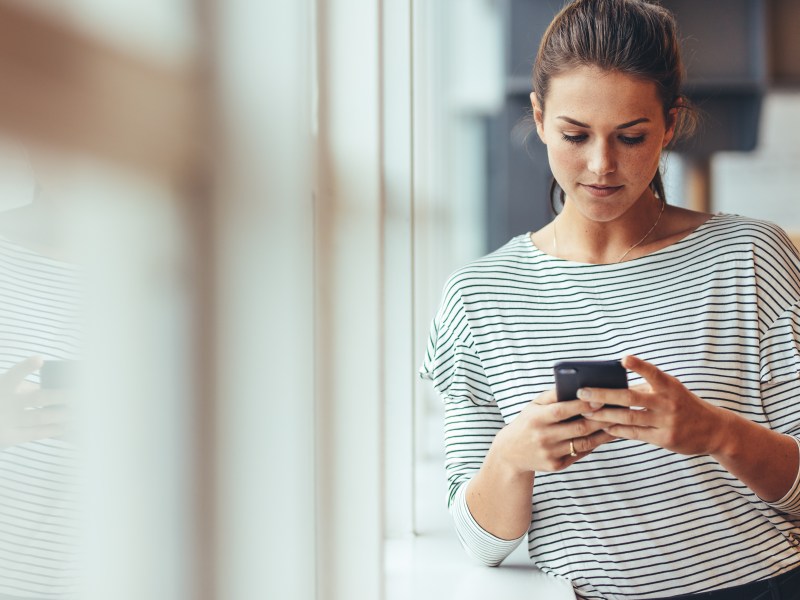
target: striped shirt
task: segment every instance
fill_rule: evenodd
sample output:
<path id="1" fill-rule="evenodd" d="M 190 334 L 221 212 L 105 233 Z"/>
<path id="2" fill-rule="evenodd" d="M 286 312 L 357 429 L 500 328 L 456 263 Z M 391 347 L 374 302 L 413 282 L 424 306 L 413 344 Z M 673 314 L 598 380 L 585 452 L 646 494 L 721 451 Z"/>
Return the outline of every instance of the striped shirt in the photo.
<path id="1" fill-rule="evenodd" d="M 77 552 L 79 534 L 76 448 L 68 442 L 58 439 L 47 439 L 0 449 L 0 598 L 51 599 L 70 599 L 78 597 L 79 566 Z M 48 359 L 76 359 L 79 347 L 80 299 L 79 270 L 76 266 L 44 256 L 0 237 L 0 374 L 16 363 L 35 355 Z M 27 380 L 38 385 L 40 375 L 33 373 Z"/>
<path id="2" fill-rule="evenodd" d="M 677 243 L 645 256 L 618 264 L 582 264 L 549 256 L 534 246 L 528 234 L 515 237 L 502 248 L 453 273 L 445 288 L 442 304 L 434 320 L 421 376 L 432 380 L 445 405 L 445 446 L 450 508 L 459 537 L 469 553 L 489 565 L 498 565 L 521 541 L 500 540 L 481 528 L 470 514 L 465 499 L 466 484 L 478 470 L 497 432 L 514 418 L 529 401 L 554 385 L 553 364 L 561 360 L 610 360 L 632 353 L 674 376 L 699 397 L 774 430 L 800 439 L 800 256 L 780 227 L 765 222 L 719 213 Z M 531 559 L 543 572 L 570 580 L 578 596 L 593 600 L 649 599 L 730 587 L 774 576 L 800 566 L 800 480 L 778 503 L 765 502 L 708 456 L 683 456 L 640 441 L 614 440 L 561 472 L 536 472 L 527 542 Z M 631 386 L 642 382 L 638 375 L 630 373 Z"/>

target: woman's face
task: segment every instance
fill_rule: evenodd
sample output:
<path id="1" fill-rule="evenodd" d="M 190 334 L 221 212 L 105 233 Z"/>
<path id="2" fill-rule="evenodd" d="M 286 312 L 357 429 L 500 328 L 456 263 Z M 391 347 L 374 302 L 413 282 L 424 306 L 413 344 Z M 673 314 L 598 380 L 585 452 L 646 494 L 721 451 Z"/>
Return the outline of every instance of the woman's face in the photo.
<path id="1" fill-rule="evenodd" d="M 543 111 L 533 94 L 534 113 L 538 134 L 547 147 L 550 166 L 556 180 L 565 192 L 570 205 L 590 220 L 604 222 L 612 221 L 623 215 L 646 193 L 658 167 L 661 151 L 670 141 L 674 132 L 674 109 L 671 114 L 673 123 L 668 125 L 654 84 L 617 72 L 588 67 L 580 67 L 553 78 Z"/>

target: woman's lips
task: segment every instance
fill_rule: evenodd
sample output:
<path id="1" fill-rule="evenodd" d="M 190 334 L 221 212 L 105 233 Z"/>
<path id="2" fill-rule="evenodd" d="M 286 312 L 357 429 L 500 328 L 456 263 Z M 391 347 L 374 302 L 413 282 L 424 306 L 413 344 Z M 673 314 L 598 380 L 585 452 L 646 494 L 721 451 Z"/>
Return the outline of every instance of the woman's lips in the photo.
<path id="1" fill-rule="evenodd" d="M 612 186 L 583 184 L 579 184 L 592 195 L 599 198 L 605 198 L 610 196 L 621 190 L 623 186 Z"/>

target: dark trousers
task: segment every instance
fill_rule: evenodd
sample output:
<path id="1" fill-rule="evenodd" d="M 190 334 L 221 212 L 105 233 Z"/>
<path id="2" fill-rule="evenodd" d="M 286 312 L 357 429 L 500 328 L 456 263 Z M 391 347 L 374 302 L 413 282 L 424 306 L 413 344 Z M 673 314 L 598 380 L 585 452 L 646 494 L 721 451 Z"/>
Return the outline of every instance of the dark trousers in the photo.
<path id="1" fill-rule="evenodd" d="M 678 596 L 674 596 L 663 600 L 800 600 L 800 567 L 770 579 L 716 591 Z"/>

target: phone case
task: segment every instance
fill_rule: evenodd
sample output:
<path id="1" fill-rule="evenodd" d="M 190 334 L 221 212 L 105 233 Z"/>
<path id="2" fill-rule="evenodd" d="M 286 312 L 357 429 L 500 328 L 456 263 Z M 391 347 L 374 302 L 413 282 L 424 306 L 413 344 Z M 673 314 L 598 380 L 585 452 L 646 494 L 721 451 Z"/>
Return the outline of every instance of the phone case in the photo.
<path id="1" fill-rule="evenodd" d="M 559 401 L 573 400 L 577 398 L 577 390 L 583 387 L 588 387 L 612 389 L 624 389 L 628 387 L 627 372 L 618 359 L 609 361 L 564 361 L 556 363 L 554 367 L 557 397 Z"/>

